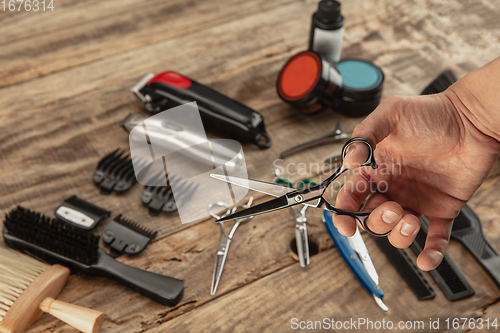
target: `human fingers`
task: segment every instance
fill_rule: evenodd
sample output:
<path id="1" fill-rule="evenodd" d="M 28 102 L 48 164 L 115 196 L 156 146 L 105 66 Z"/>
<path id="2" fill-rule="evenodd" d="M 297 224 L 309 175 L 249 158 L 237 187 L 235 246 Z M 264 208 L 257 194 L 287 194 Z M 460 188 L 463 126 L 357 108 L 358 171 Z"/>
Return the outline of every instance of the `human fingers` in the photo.
<path id="1" fill-rule="evenodd" d="M 353 211 L 358 211 L 363 202 L 370 193 L 370 185 L 368 177 L 362 173 L 356 173 L 350 177 L 348 181 L 344 184 L 337 195 L 335 207 L 346 210 Z M 356 220 L 352 217 L 345 215 L 334 215 L 333 221 L 335 226 L 341 234 L 348 237 L 353 236 L 356 230 Z"/>
<path id="2" fill-rule="evenodd" d="M 368 116 L 358 125 L 353 129 L 352 137 L 361 137 L 367 139 L 374 147 L 392 132 L 398 124 L 397 120 L 399 117 L 400 110 L 404 109 L 409 102 L 409 98 L 401 96 L 393 96 L 386 99 Z"/>
<path id="3" fill-rule="evenodd" d="M 452 219 L 435 218 L 431 218 L 429 224 L 427 236 L 424 249 L 417 258 L 417 264 L 420 269 L 427 271 L 434 269 L 440 264 L 444 256 L 444 254 L 449 243 L 452 225 Z"/>
<path id="4" fill-rule="evenodd" d="M 403 208 L 397 203 L 388 199 L 388 198 L 381 194 L 374 194 L 368 201 L 362 210 L 365 211 L 373 210 L 365 221 L 365 224 L 368 229 L 374 233 L 379 234 L 384 234 L 394 229 L 400 222 L 404 215 Z"/>
<path id="5" fill-rule="evenodd" d="M 421 226 L 420 219 L 413 211 L 408 210 L 404 209 L 402 217 L 398 223 L 392 230 L 388 237 L 389 241 L 394 247 L 401 248 L 406 248 L 410 246 L 413 242 L 419 231 Z"/>
<path id="6" fill-rule="evenodd" d="M 384 211 L 382 214 L 382 220 L 386 223 L 380 223 L 381 218 L 371 219 L 367 219 L 367 223 L 370 230 L 379 233 L 385 233 L 390 230 L 389 225 L 392 225 L 392 230 L 388 237 L 389 240 L 392 245 L 398 248 L 406 248 L 411 245 L 417 234 L 420 227 L 420 221 L 415 212 L 407 209 L 402 209 L 402 216 L 397 223 L 390 223 L 386 226 L 388 220 L 386 216 L 384 220 Z M 365 211 L 375 210 L 383 204 L 390 201 L 390 198 L 384 194 L 380 193 L 374 193 L 368 200 L 362 210 Z M 373 222 L 383 225 L 376 227 L 372 226 Z M 391 207 L 397 207 L 396 209 L 400 208 L 392 205 L 387 207 L 391 210 Z M 382 209 L 386 209 L 383 206 Z"/>
<path id="7" fill-rule="evenodd" d="M 369 149 L 367 145 L 363 143 L 359 142 L 353 142 L 348 148 L 345 158 L 343 162 L 344 167 L 350 170 L 354 169 L 358 167 L 367 161 L 369 154 Z"/>

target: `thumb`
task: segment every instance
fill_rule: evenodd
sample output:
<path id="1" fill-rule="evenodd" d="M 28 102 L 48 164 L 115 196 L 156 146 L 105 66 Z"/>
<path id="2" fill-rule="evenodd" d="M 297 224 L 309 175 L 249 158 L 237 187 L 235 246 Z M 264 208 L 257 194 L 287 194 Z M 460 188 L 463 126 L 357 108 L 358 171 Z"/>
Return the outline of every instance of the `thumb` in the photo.
<path id="1" fill-rule="evenodd" d="M 353 129 L 352 137 L 360 137 L 364 138 L 370 142 L 374 148 L 380 142 L 386 138 L 395 128 L 402 112 L 409 102 L 409 97 L 399 96 L 393 96 L 386 99 L 369 115 L 358 125 Z"/>

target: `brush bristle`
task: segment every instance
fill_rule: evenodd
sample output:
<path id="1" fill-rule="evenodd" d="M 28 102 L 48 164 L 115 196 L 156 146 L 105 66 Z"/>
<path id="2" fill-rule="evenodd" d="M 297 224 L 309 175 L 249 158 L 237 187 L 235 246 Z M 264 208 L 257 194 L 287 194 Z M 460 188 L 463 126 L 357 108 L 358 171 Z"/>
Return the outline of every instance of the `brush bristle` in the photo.
<path id="1" fill-rule="evenodd" d="M 7 312 L 21 294 L 30 284 L 34 280 L 44 271 L 50 266 L 28 256 L 6 248 L 0 247 L 0 322 Z"/>
<path id="2" fill-rule="evenodd" d="M 91 231 L 85 230 L 55 219 L 50 218 L 40 213 L 29 210 L 19 206 L 7 214 L 5 218 L 4 225 L 10 235 L 18 238 L 66 257 L 88 265 L 92 264 L 97 258 L 99 236 L 94 235 Z"/>

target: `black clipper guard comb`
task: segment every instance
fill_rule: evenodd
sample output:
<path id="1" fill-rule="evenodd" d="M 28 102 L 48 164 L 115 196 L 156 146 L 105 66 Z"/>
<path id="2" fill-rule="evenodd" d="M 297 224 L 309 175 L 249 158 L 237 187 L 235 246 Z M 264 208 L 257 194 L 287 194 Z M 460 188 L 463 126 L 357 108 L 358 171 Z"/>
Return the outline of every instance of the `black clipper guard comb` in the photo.
<path id="1" fill-rule="evenodd" d="M 407 250 L 396 248 L 391 245 L 387 237 L 374 237 L 375 242 L 388 259 L 390 263 L 394 266 L 397 271 L 419 300 L 426 300 L 433 299 L 436 295 L 435 291 L 420 269 L 416 265 L 406 251 Z"/>
<path id="2" fill-rule="evenodd" d="M 110 211 L 106 210 L 77 197 L 78 196 L 72 196 L 64 201 L 55 211 L 55 216 L 62 221 L 84 229 L 92 229 L 101 221 L 110 215 Z"/>
<path id="3" fill-rule="evenodd" d="M 159 215 L 161 211 L 168 212 L 176 211 L 178 207 L 181 207 L 186 201 L 190 199 L 198 187 L 187 181 L 183 181 L 179 178 L 175 176 L 168 180 L 169 184 L 166 186 L 145 186 L 141 193 L 141 201 L 148 206 L 148 212 L 151 216 L 155 216 Z M 174 196 L 172 192 L 172 184 L 176 184 L 176 198 L 174 201 Z M 158 177 L 164 177 L 163 175 Z"/>
<path id="4" fill-rule="evenodd" d="M 429 273 L 446 296 L 450 301 L 457 301 L 474 295 L 475 291 L 466 278 L 448 254 L 445 252 L 443 260 L 439 266 L 436 269 L 429 271 Z M 421 253 L 424 247 L 428 228 L 428 220 L 424 215 L 421 219 L 421 224 L 422 226 L 415 240 L 410 247 L 417 257 Z"/>
<path id="5" fill-rule="evenodd" d="M 466 204 L 454 221 L 451 236 L 454 239 L 458 240 L 475 258 L 479 262 L 494 281 L 500 289 L 500 258 L 497 253 L 486 239 L 483 233 L 481 221 L 471 208 Z"/>
<path id="6" fill-rule="evenodd" d="M 151 239 L 152 240 L 158 233 L 143 227 L 136 223 L 126 219 L 121 216 L 121 214 L 116 217 L 107 225 L 102 234 L 102 238 L 105 243 L 110 246 L 110 254 L 114 259 L 124 253 L 135 255 L 143 251 Z"/>
<path id="7" fill-rule="evenodd" d="M 127 154 L 119 149 L 117 149 L 100 160 L 96 169 L 93 175 L 93 180 L 100 188 L 101 194 L 109 195 L 112 191 L 121 192 L 126 191 L 136 183 L 132 161 Z"/>

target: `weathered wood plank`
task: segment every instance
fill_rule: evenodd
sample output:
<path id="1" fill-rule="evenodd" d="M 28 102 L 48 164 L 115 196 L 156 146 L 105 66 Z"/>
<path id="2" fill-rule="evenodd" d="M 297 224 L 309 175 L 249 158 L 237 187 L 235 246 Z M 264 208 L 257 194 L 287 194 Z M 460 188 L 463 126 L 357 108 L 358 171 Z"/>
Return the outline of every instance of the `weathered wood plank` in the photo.
<path id="1" fill-rule="evenodd" d="M 240 227 L 231 248 L 216 297 L 208 296 L 219 235 L 219 227 L 209 220 L 195 225 L 181 225 L 176 216 L 150 217 L 138 199 L 141 187 L 137 186 L 123 196 L 102 196 L 89 178 L 99 158 L 117 147 L 127 148 L 127 135 L 115 125 L 131 110 L 142 110 L 128 90 L 144 74 L 151 71 L 176 70 L 253 107 L 264 115 L 267 127 L 275 142 L 271 150 L 261 151 L 251 146 L 244 147 L 251 178 L 271 180 L 274 161 L 281 151 L 294 145 L 330 133 L 340 118 L 346 131 L 351 130 L 360 119 L 346 119 L 329 111 L 311 116 L 300 115 L 283 104 L 276 95 L 274 84 L 278 70 L 286 59 L 306 46 L 310 19 L 317 1 L 281 2 L 248 1 L 239 3 L 225 2 L 161 3 L 160 8 L 176 8 L 178 14 L 165 13 L 165 22 L 160 22 L 161 9 L 140 8 L 136 2 L 124 1 L 120 8 L 107 8 L 108 2 L 75 2 L 67 0 L 61 2 L 59 16 L 37 18 L 27 13 L 0 16 L 2 37 L 0 55 L 19 53 L 19 58 L 0 63 L 0 71 L 22 66 L 0 83 L 0 157 L 3 163 L 0 178 L 0 209 L 4 212 L 15 204 L 22 204 L 51 215 L 58 203 L 74 193 L 161 232 L 158 238 L 139 258 L 119 258 L 132 265 L 184 279 L 187 285 L 185 299 L 174 309 L 163 307 L 109 280 L 74 275 L 60 299 L 103 310 L 108 316 L 103 332 L 144 331 L 212 331 L 217 328 L 223 331 L 289 331 L 292 316 L 314 320 L 325 317 L 348 318 L 361 314 L 374 319 L 411 320 L 473 315 L 499 298 L 499 292 L 481 268 L 459 244 L 453 243 L 449 251 L 477 290 L 476 297 L 452 304 L 439 293 L 435 301 L 418 303 L 369 238 L 367 244 L 379 273 L 391 312 L 384 316 L 355 280 L 338 255 L 319 219 L 319 211 L 308 213 L 310 234 L 324 252 L 314 257 L 306 272 L 299 267 L 289 245 L 293 237 L 293 220 L 290 212 L 285 211 L 258 217 Z M 344 56 L 361 57 L 374 60 L 386 73 L 385 96 L 396 94 L 416 94 L 444 68 L 450 67 L 460 76 L 496 57 L 500 26 L 498 2 L 485 0 L 468 3 L 439 0 L 377 1 L 354 0 L 343 3 L 346 26 Z M 498 224 L 498 178 L 487 180 L 470 202 L 482 219 L 488 238 L 496 249 L 500 248 L 500 228 Z M 313 149 L 285 160 L 293 164 L 289 176 L 294 180 L 301 179 L 299 161 L 320 162 L 338 152 L 340 144 Z M 44 316 L 31 331 L 74 331 L 49 316 Z M 133 24 L 137 31 L 118 28 L 140 17 L 146 20 Z M 66 41 L 82 37 L 75 45 Z M 488 315 L 495 316 L 497 309 L 493 307 Z M 192 21 L 179 14 L 192 14 Z"/>
<path id="2" fill-rule="evenodd" d="M 472 257 L 460 244 L 453 241 L 448 251 L 477 291 L 475 297 L 457 302 L 449 302 L 428 276 L 437 293 L 435 301 L 419 302 L 368 236 L 364 235 L 369 250 L 380 277 L 381 285 L 386 294 L 385 300 L 392 311 L 385 316 L 355 279 L 335 249 L 331 249 L 332 243 L 319 217 L 320 210 L 309 210 L 308 215 L 308 226 L 311 238 L 319 244 L 321 253 L 312 257 L 311 265 L 305 270 L 301 269 L 290 249 L 289 242 L 294 238 L 293 221 L 290 212 L 282 211 L 264 216 L 259 216 L 240 226 L 232 243 L 218 291 L 214 297 L 209 296 L 211 278 L 219 237 L 219 227 L 210 220 L 166 237 L 150 245 L 139 258 L 122 257 L 122 261 L 152 271 L 171 275 L 183 279 L 186 284 L 185 296 L 177 309 L 171 309 L 159 306 L 108 280 L 72 275 L 70 284 L 64 291 L 60 299 L 71 302 L 82 302 L 93 300 L 92 304 L 108 315 L 107 330 L 116 331 L 166 330 L 201 331 L 212 325 L 224 331 L 240 331 L 240 325 L 247 325 L 249 331 L 262 331 L 261 325 L 266 325 L 266 330 L 284 331 L 290 327 L 291 315 L 313 320 L 328 317 L 345 320 L 362 314 L 367 318 L 377 318 L 389 320 L 423 320 L 427 323 L 429 318 L 444 320 L 449 317 L 474 315 L 475 311 L 490 304 L 500 297 L 500 291 Z M 44 329 L 55 323 L 48 315 L 36 327 Z M 283 282 L 288 290 L 286 298 L 277 297 L 273 293 L 283 287 Z M 484 226 L 489 239 L 499 239 L 486 222 Z M 278 313 L 273 320 L 258 320 L 265 312 Z M 475 197 L 471 204 L 477 212 L 483 212 L 486 205 L 476 205 Z M 81 300 L 81 290 L 73 286 L 86 285 L 86 296 Z M 496 183 L 496 178 L 485 182 L 486 189 Z M 247 319 L 241 323 L 237 312 L 242 312 Z M 129 305 L 125 308 L 115 306 L 124 302 Z M 185 323 L 190 323 L 191 330 L 185 329 Z M 252 304 L 248 304 L 247 298 L 255 299 Z M 479 214 L 483 221 L 487 220 L 484 214 Z M 308 312 L 314 314 L 313 318 L 307 316 Z M 331 299 L 327 303 L 325 293 Z"/>
<path id="3" fill-rule="evenodd" d="M 384 300 L 390 309 L 388 313 L 383 313 L 354 278 L 334 249 L 323 252 L 312 258 L 312 264 L 305 272 L 297 265 L 293 265 L 242 287 L 231 293 L 217 299 L 205 306 L 200 307 L 167 322 L 150 331 L 155 332 L 171 331 L 214 330 L 229 332 L 286 332 L 291 331 L 292 318 L 315 321 L 327 318 L 343 321 L 360 318 L 365 318 L 375 321 L 392 321 L 396 324 L 400 321 L 424 321 L 425 328 L 409 330 L 413 332 L 427 332 L 429 328 L 429 318 L 444 320 L 452 315 L 459 316 L 467 316 L 470 312 L 492 300 L 500 294 L 481 276 L 468 274 L 469 278 L 475 277 L 473 282 L 478 294 L 472 299 L 451 303 L 438 291 L 437 297 L 431 302 L 419 302 L 399 278 L 393 267 L 387 263 L 369 240 L 368 246 L 381 277 L 381 284 L 386 292 Z M 365 327 L 352 330 L 358 332 L 372 331 L 383 332 L 388 331 L 383 329 L 369 329 Z M 468 265 L 460 260 L 460 265 L 465 270 Z M 330 331 L 325 326 L 315 332 Z"/>
<path id="4" fill-rule="evenodd" d="M 202 1 L 175 1 L 152 1 L 144 2 L 130 1 L 90 2 L 77 6 L 70 6 L 62 11 L 58 8 L 53 12 L 44 12 L 39 16 L 31 15 L 22 21 L 23 25 L 20 28 L 17 20 L 5 25 L 6 35 L 4 41 L 10 47 L 0 49 L 0 59 L 3 65 L 0 72 L 3 77 L 0 87 L 17 83 L 142 47 L 146 45 L 174 38 L 232 21 L 236 22 L 243 17 L 258 13 L 283 4 L 282 2 Z M 42 20 L 42 26 L 33 23 Z M 24 38 L 17 38 L 20 34 Z"/>

